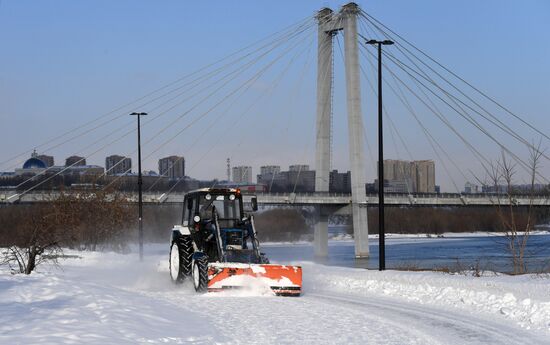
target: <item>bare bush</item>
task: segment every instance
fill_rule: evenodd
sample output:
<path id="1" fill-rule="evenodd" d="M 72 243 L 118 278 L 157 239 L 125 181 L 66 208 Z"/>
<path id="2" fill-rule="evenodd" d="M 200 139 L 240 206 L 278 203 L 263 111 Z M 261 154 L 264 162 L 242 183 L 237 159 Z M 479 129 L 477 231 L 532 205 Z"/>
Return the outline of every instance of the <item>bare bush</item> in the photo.
<path id="1" fill-rule="evenodd" d="M 70 229 L 75 226 L 78 220 L 75 215 L 65 211 L 71 205 L 65 200 L 58 200 L 38 205 L 33 208 L 33 212 L 29 212 L 26 217 L 21 219 L 21 223 L 17 232 L 13 232 L 12 237 L 2 255 L 0 263 L 9 265 L 13 272 L 29 274 L 40 264 L 48 260 L 56 263 L 57 256 L 62 253 L 61 246 L 63 242 L 67 239 L 70 233 L 63 230 Z"/>
<path id="2" fill-rule="evenodd" d="M 123 250 L 126 244 L 124 240 L 124 233 L 130 223 L 132 208 L 123 196 L 117 193 L 110 193 L 103 191 L 94 191 L 83 193 L 63 193 L 47 202 L 31 205 L 14 205 L 0 209 L 1 224 L 0 231 L 0 246 L 5 248 L 0 257 L 0 264 L 5 264 L 10 266 L 14 272 L 30 274 L 38 265 L 46 261 L 57 262 L 57 257 L 62 254 L 62 246 L 88 250 L 102 249 L 108 246 L 116 250 Z"/>
<path id="3" fill-rule="evenodd" d="M 124 251 L 126 247 L 127 230 L 131 223 L 132 216 L 135 208 L 128 203 L 124 195 L 118 193 L 102 191 L 97 191 L 83 195 L 75 194 L 64 195 L 64 197 L 71 201 L 72 208 L 67 211 L 79 216 L 79 221 L 73 231 L 72 246 L 82 250 L 112 249 L 116 251 Z"/>

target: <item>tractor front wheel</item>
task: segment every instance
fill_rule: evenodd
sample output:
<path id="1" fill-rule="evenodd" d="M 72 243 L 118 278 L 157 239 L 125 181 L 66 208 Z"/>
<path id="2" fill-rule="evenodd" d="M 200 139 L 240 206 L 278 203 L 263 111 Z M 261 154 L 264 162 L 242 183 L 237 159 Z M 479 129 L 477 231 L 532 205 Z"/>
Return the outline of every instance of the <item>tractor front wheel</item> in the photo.
<path id="1" fill-rule="evenodd" d="M 195 290 L 198 292 L 203 293 L 207 291 L 208 283 L 208 260 L 206 256 L 202 256 L 204 257 L 197 258 L 194 262 L 192 274 Z"/>

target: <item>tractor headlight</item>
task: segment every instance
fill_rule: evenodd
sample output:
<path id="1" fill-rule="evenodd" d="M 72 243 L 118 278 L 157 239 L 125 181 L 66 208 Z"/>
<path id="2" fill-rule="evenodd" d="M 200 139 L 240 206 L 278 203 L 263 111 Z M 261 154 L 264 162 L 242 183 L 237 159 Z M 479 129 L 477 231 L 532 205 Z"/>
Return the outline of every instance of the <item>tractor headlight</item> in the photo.
<path id="1" fill-rule="evenodd" d="M 235 195 L 234 194 L 230 194 L 229 198 L 231 201 L 235 200 Z"/>

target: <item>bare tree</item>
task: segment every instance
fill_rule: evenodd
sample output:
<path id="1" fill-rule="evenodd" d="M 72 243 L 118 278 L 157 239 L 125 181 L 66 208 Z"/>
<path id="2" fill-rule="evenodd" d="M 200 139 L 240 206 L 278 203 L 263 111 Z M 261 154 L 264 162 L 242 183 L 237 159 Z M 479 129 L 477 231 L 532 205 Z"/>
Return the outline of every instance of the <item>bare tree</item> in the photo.
<path id="1" fill-rule="evenodd" d="M 516 194 L 514 190 L 514 181 L 517 169 L 517 165 L 509 160 L 504 152 L 500 161 L 495 165 L 491 166 L 490 176 L 495 190 L 497 202 L 496 205 L 496 211 L 502 227 L 506 241 L 506 246 L 511 257 L 514 274 L 522 274 L 527 271 L 526 252 L 529 237 L 535 225 L 536 220 L 534 202 L 536 191 L 536 182 L 541 158 L 543 153 L 539 147 L 532 146 L 530 150 L 529 167 L 529 180 L 528 203 L 526 212 L 520 212 L 516 198 Z"/>

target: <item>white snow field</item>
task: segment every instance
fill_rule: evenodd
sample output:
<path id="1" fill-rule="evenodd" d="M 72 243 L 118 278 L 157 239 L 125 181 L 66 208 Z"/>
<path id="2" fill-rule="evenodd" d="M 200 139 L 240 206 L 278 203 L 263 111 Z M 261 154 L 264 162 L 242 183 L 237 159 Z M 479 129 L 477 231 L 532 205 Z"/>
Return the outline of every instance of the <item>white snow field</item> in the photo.
<path id="1" fill-rule="evenodd" d="M 239 291 L 201 295 L 195 293 L 190 284 L 176 286 L 171 283 L 168 272 L 168 245 L 152 245 L 146 247 L 145 262 L 139 263 L 135 254 L 126 255 L 111 253 L 65 251 L 81 257 L 65 259 L 61 262 L 62 269 L 45 266 L 29 276 L 10 274 L 5 267 L 0 269 L 0 344 L 423 344 L 550 344 L 550 277 L 532 275 L 518 276 L 487 276 L 479 278 L 430 272 L 367 271 L 363 269 L 331 267 L 309 262 L 293 262 L 304 267 L 304 294 L 298 298 L 271 296 L 252 291 Z"/>

